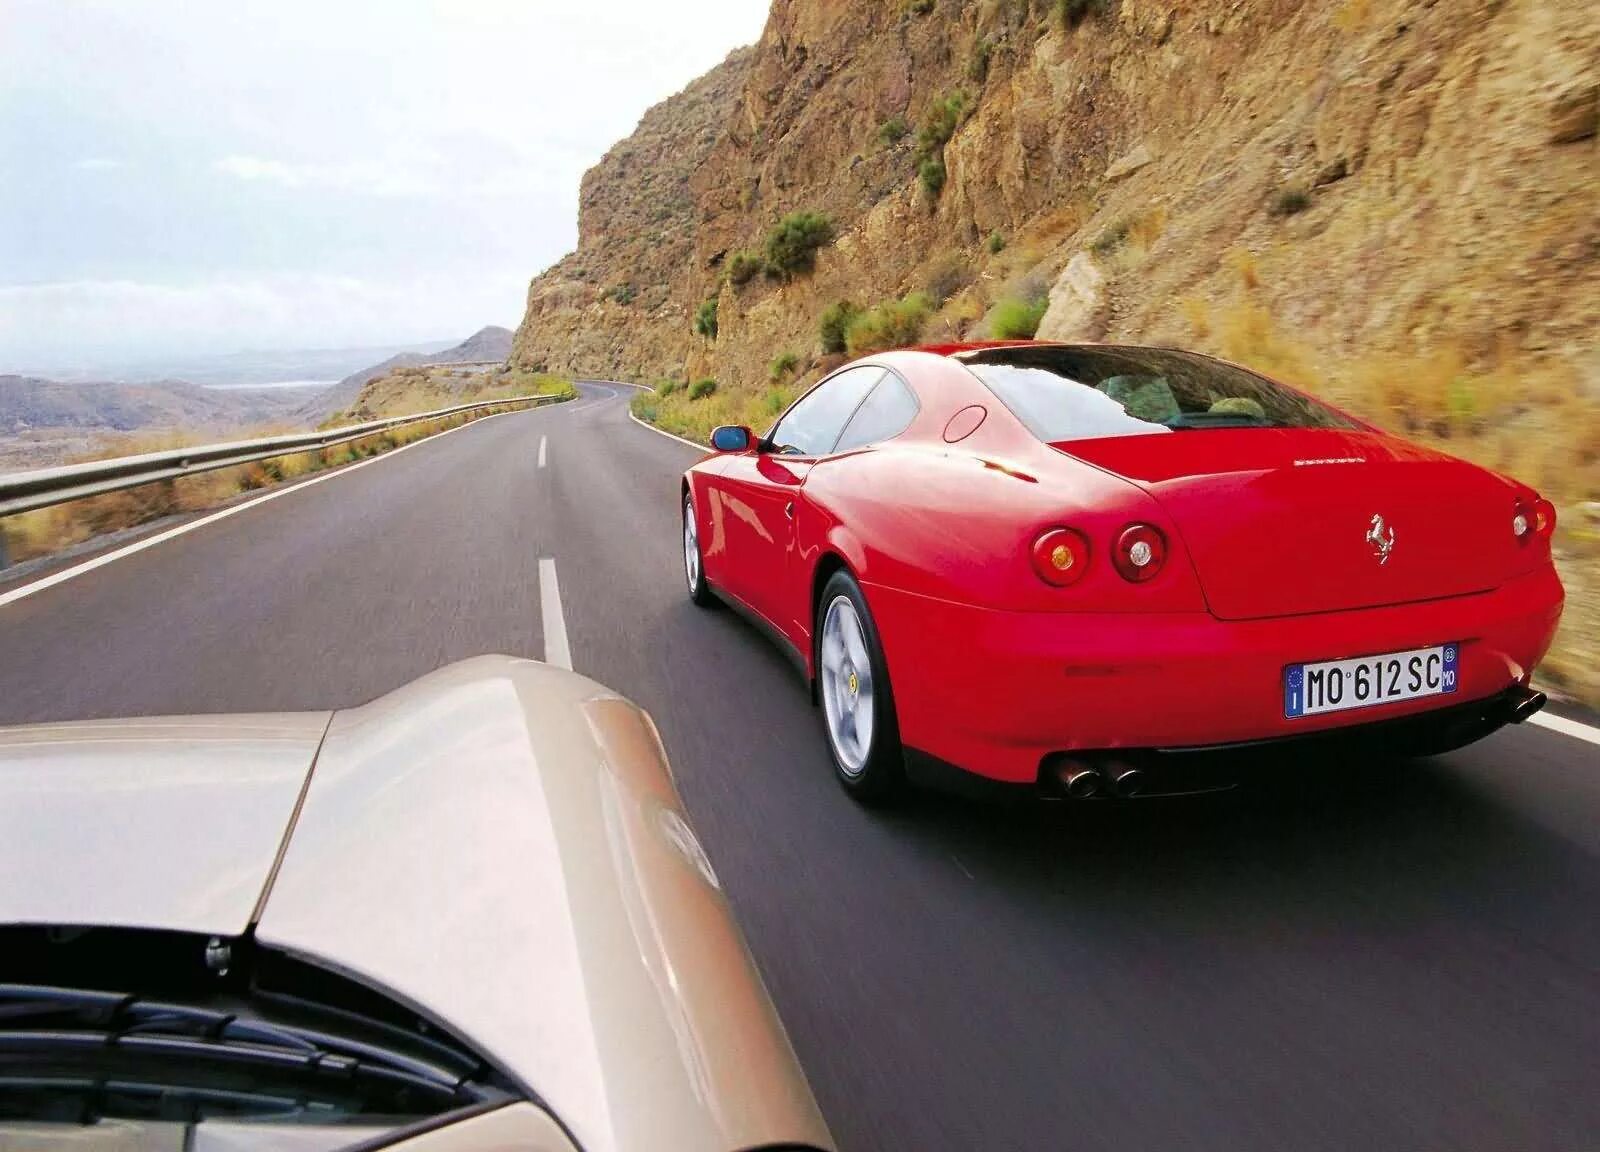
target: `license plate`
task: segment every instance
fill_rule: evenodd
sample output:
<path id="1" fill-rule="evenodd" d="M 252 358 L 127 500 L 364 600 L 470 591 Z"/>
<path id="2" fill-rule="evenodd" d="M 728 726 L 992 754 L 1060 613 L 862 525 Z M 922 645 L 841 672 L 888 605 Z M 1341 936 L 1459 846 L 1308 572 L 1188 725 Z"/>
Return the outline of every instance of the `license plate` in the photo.
<path id="1" fill-rule="evenodd" d="M 1456 692 L 1457 687 L 1459 644 L 1451 644 L 1351 659 L 1291 665 L 1284 670 L 1284 715 L 1290 719 Z"/>

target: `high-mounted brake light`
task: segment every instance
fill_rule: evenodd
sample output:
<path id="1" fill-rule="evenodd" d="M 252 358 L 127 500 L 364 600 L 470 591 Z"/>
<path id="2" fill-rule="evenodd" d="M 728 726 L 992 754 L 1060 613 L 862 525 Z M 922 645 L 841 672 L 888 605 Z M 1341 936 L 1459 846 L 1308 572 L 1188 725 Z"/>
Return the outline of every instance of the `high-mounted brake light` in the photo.
<path id="1" fill-rule="evenodd" d="M 1159 529 L 1149 524 L 1133 524 L 1120 533 L 1112 550 L 1112 561 L 1120 575 L 1131 582 L 1145 582 L 1158 574 L 1165 562 L 1167 551 L 1166 539 Z"/>
<path id="2" fill-rule="evenodd" d="M 1031 554 L 1032 563 L 1038 576 L 1047 583 L 1063 587 L 1077 582 L 1085 573 L 1089 560 L 1089 544 L 1087 538 L 1077 531 L 1066 528 L 1056 528 L 1042 534 L 1034 543 Z"/>

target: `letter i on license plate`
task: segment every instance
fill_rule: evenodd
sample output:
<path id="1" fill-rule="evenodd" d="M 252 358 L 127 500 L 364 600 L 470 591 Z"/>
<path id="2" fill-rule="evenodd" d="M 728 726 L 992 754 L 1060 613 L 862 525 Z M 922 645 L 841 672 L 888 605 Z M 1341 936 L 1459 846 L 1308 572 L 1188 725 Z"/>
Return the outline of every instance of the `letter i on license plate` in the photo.
<path id="1" fill-rule="evenodd" d="M 1456 692 L 1458 684 L 1459 644 L 1453 643 L 1431 647 L 1351 659 L 1291 665 L 1284 672 L 1284 715 L 1290 719 Z"/>

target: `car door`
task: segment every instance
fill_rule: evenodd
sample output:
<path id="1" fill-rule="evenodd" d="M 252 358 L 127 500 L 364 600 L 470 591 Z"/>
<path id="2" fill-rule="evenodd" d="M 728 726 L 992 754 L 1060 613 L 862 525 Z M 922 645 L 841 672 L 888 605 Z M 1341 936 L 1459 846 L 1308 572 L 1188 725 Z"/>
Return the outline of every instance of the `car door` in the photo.
<path id="1" fill-rule="evenodd" d="M 846 424 L 884 372 L 880 367 L 850 367 L 824 380 L 789 408 L 761 444 L 759 451 L 730 457 L 717 483 L 721 496 L 721 514 L 727 541 L 724 588 L 756 612 L 785 637 L 797 641 L 782 609 L 788 567 L 794 562 L 796 502 L 809 471 L 819 459 L 832 452 Z"/>

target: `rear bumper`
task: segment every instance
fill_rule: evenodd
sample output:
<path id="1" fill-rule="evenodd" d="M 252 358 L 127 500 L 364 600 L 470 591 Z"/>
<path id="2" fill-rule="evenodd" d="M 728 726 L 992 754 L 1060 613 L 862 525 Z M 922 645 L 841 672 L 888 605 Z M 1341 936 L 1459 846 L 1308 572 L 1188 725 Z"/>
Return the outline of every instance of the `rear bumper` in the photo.
<path id="1" fill-rule="evenodd" d="M 928 756 L 995 780 L 1032 784 L 1044 757 L 1052 752 L 1204 749 L 1325 734 L 1380 733 L 1382 722 L 1487 706 L 1527 679 L 1553 639 L 1564 597 L 1552 566 L 1483 594 L 1393 607 L 1229 623 L 1203 613 L 1159 614 L 1012 613 L 938 601 L 869 584 L 865 591 L 884 643 L 903 742 Z M 1283 669 L 1289 664 L 1398 651 L 1448 642 L 1460 642 L 1459 688 L 1452 694 L 1294 720 L 1283 716 Z"/>

